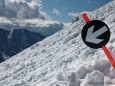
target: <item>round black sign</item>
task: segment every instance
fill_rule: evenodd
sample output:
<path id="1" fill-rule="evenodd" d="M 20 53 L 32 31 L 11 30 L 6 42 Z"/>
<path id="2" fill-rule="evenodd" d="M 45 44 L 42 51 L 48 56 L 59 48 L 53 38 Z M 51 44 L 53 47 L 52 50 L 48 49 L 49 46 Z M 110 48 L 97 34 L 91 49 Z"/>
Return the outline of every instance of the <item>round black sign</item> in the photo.
<path id="1" fill-rule="evenodd" d="M 105 46 L 108 42 L 110 38 L 110 32 L 109 27 L 103 22 L 98 20 L 94 20 L 89 22 L 83 27 L 82 34 L 81 35 L 84 43 L 91 48 L 98 49 L 98 48 L 102 48 L 102 46 Z"/>

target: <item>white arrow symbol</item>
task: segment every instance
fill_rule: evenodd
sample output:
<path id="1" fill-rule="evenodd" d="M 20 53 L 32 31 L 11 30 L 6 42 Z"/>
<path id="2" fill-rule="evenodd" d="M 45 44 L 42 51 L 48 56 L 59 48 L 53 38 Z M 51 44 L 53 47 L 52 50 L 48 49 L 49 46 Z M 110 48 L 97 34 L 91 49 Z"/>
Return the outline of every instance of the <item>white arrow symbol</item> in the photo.
<path id="1" fill-rule="evenodd" d="M 99 36 L 109 30 L 106 28 L 108 27 L 104 26 L 98 30 L 94 32 L 93 33 L 94 28 L 94 24 L 93 26 L 89 28 L 87 33 L 86 40 L 86 41 L 91 43 L 98 44 L 104 40 L 105 39 L 97 39 L 98 36 L 99 38 Z"/>

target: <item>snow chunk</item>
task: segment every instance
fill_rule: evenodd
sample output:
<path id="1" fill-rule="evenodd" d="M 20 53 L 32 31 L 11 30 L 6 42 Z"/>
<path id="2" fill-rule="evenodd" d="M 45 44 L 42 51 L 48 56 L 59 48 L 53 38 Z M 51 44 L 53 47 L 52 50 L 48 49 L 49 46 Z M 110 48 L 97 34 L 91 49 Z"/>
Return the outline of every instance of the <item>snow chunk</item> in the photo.
<path id="1" fill-rule="evenodd" d="M 68 76 L 69 86 L 80 86 L 80 80 L 78 76 L 77 77 L 75 72 L 72 73 Z"/>
<path id="2" fill-rule="evenodd" d="M 94 70 L 94 71 L 88 74 L 87 75 L 85 79 L 81 84 L 80 86 L 104 86 L 104 76 L 101 72 Z"/>

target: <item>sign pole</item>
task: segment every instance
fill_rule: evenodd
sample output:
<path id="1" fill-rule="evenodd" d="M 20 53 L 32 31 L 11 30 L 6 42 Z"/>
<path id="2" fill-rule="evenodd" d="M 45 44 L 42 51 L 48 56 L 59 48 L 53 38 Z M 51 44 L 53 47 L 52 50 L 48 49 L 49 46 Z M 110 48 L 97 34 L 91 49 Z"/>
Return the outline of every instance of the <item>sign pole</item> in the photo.
<path id="1" fill-rule="evenodd" d="M 102 46 L 102 49 L 108 58 L 112 65 L 115 70 L 115 61 L 111 54 L 110 53 L 106 46 Z M 90 22 L 90 20 L 85 12 L 82 16 L 85 22 L 88 23 Z"/>
<path id="2" fill-rule="evenodd" d="M 110 61 L 114 68 L 115 70 L 115 61 L 112 56 L 108 50 L 106 46 L 103 46 L 102 48 L 106 55 Z"/>

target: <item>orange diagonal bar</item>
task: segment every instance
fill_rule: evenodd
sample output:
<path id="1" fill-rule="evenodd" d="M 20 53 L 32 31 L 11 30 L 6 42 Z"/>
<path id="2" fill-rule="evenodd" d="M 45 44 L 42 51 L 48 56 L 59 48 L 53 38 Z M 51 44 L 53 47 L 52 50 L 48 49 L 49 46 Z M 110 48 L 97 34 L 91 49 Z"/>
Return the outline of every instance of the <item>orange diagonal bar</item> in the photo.
<path id="1" fill-rule="evenodd" d="M 112 65 L 114 68 L 115 70 L 115 60 L 114 59 L 108 50 L 106 46 L 103 46 L 102 48 L 105 53 L 110 61 Z"/>
<path id="2" fill-rule="evenodd" d="M 84 20 L 86 23 L 90 22 L 90 20 L 85 12 L 83 15 L 82 13 L 82 16 Z"/>

